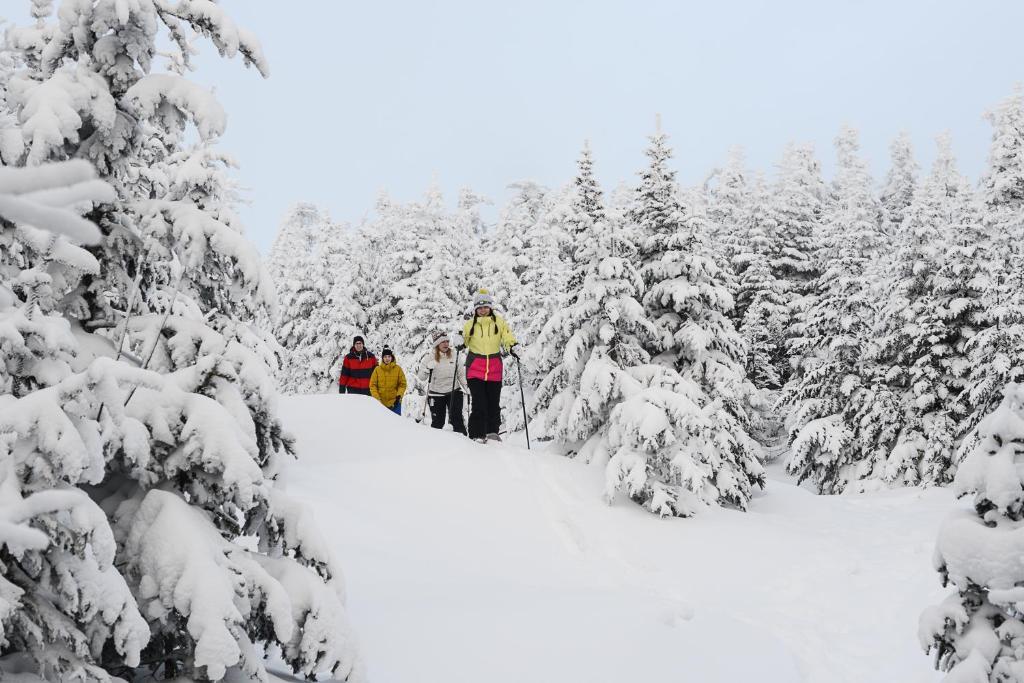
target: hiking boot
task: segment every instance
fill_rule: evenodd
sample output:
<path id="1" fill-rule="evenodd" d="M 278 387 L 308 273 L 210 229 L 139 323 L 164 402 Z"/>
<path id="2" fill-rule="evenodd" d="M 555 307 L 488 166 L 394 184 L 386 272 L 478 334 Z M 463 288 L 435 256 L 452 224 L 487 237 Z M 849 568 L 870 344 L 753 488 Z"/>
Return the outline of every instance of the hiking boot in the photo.
<path id="1" fill-rule="evenodd" d="M 485 436 L 488 441 L 492 441 L 501 442 L 502 440 L 499 434 L 495 433 L 489 433 Z"/>

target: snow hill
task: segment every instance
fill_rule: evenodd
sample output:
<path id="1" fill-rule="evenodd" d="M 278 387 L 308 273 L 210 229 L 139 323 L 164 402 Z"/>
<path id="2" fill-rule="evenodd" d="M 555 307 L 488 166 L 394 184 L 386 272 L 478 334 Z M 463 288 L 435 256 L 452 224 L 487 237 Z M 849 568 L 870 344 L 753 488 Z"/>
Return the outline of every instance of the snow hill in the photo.
<path id="1" fill-rule="evenodd" d="M 914 683 L 939 680 L 916 638 L 918 614 L 946 594 L 930 561 L 939 524 L 954 502 L 948 489 L 907 489 L 859 495 L 817 496 L 794 485 L 779 469 L 747 513 L 712 508 L 691 519 L 658 519 L 625 499 L 609 507 L 601 497 L 603 469 L 516 445 L 478 445 L 449 432 L 439 432 L 396 417 L 370 399 L 356 396 L 306 396 L 283 399 L 283 420 L 298 440 L 300 459 L 287 473 L 286 487 L 312 506 L 347 575 L 349 607 L 374 683 L 592 683 L 631 680 L 715 682 Z"/>

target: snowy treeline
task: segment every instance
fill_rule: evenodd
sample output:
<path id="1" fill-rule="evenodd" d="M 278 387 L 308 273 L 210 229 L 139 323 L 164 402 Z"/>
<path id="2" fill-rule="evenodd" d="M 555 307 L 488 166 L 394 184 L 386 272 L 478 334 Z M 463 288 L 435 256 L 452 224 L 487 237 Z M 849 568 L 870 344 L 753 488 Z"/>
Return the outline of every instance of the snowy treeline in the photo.
<path id="1" fill-rule="evenodd" d="M 339 227 L 311 206 L 299 206 L 287 220 L 270 258 L 281 300 L 299 303 L 281 308 L 276 330 L 292 360 L 280 381 L 291 391 L 325 390 L 333 384 L 334 363 L 357 331 L 414 358 L 423 350 L 431 328 L 450 330 L 478 285 L 492 289 L 525 347 L 534 427 L 569 453 L 608 462 L 608 494 L 621 489 L 658 512 L 686 514 L 694 500 L 746 506 L 751 489 L 764 481 L 758 461 L 790 444 L 789 470 L 825 494 L 877 485 L 948 484 L 956 471 L 958 446 L 998 400 L 999 387 L 1020 378 L 1024 351 L 1024 267 L 1019 252 L 1024 241 L 1024 96 L 1018 91 L 988 115 L 994 131 L 988 168 L 977 187 L 958 172 L 947 135 L 938 137 L 936 162 L 921 175 L 906 134 L 893 141 L 891 169 L 880 182 L 870 177 L 854 129 L 844 128 L 835 139 L 836 174 L 824 180 L 815 151 L 808 145 L 790 144 L 771 177 L 749 170 L 739 149 L 698 188 L 680 187 L 675 180 L 667 137 L 659 131 L 651 138 L 639 183 L 604 196 L 593 175 L 593 152 L 584 149 L 576 179 L 559 189 L 518 182 L 496 225 L 482 226 L 477 209 L 482 199 L 464 189 L 456 212 L 447 211 L 436 189 L 409 205 L 381 198 L 374 216 L 355 228 Z"/>
<path id="2" fill-rule="evenodd" d="M 274 344 L 266 330 L 274 290 L 235 216 L 231 160 L 216 148 L 226 115 L 210 92 L 187 79 L 196 40 L 206 37 L 225 58 L 237 56 L 266 76 L 267 66 L 257 41 L 211 0 L 62 1 L 53 16 L 51 0 L 34 1 L 35 24 L 9 31 L 0 54 L 0 427 L 0 679 L 102 681 L 186 677 L 208 680 L 267 680 L 265 653 L 302 676 L 328 673 L 345 680 L 362 680 L 362 665 L 347 622 L 342 577 L 303 506 L 286 496 L 274 483 L 293 446 L 277 418 Z"/>

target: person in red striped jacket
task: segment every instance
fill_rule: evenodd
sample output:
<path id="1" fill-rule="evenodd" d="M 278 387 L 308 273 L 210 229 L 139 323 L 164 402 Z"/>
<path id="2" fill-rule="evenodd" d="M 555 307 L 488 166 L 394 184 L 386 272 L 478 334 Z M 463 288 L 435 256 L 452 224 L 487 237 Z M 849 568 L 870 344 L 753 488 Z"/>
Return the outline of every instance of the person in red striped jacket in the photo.
<path id="1" fill-rule="evenodd" d="M 373 353 L 365 348 L 363 337 L 357 335 L 349 352 L 344 359 L 339 379 L 339 393 L 370 395 L 369 385 L 371 376 L 377 364 L 377 360 Z"/>

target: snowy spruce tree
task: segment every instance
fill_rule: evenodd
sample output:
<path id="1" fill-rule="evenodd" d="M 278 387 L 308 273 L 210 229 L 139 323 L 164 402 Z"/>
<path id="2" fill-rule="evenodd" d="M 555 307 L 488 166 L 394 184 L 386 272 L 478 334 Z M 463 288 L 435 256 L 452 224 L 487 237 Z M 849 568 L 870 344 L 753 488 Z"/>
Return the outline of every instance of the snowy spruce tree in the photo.
<path id="1" fill-rule="evenodd" d="M 384 197 L 378 204 L 378 217 L 371 229 L 374 234 L 367 244 L 372 251 L 370 286 L 376 295 L 368 312 L 368 326 L 375 338 L 373 342 L 377 348 L 390 345 L 401 359 L 424 342 L 423 335 L 430 333 L 420 323 L 418 336 L 413 340 L 409 332 L 410 316 L 420 303 L 419 283 L 425 280 L 424 269 L 428 260 L 425 248 L 433 245 L 445 219 L 443 201 L 440 189 L 435 185 L 429 188 L 422 201 L 402 205 Z M 428 246 L 433 234 L 434 241 Z"/>
<path id="2" fill-rule="evenodd" d="M 555 190 L 546 196 L 537 221 L 526 230 L 522 258 L 521 287 L 512 300 L 511 307 L 522 319 L 519 335 L 527 346 L 536 340 L 543 326 L 562 306 L 565 300 L 568 271 L 566 264 L 560 257 L 569 241 L 563 209 L 566 205 L 564 190 Z"/>
<path id="3" fill-rule="evenodd" d="M 791 144 L 786 148 L 778 170 L 778 178 L 771 196 L 768 219 L 774 228 L 770 265 L 775 279 L 779 284 L 785 305 L 786 314 L 781 326 L 786 332 L 786 339 L 791 340 L 798 313 L 806 307 L 821 269 L 820 254 L 822 231 L 821 225 L 827 190 L 821 175 L 820 165 L 811 146 Z M 781 381 L 787 382 L 794 371 L 788 360 L 789 352 L 787 347 L 787 361 L 781 369 Z"/>
<path id="4" fill-rule="evenodd" d="M 0 351 L 6 360 L 0 372 L 0 537 L 0 678 L 13 671 L 37 675 L 24 680 L 77 678 L 90 681 L 111 680 L 103 665 L 138 666 L 151 632 L 126 580 L 115 566 L 116 543 L 107 515 L 81 486 L 103 474 L 104 458 L 101 448 L 87 449 L 76 423 L 84 410 L 96 409 L 102 376 L 79 372 L 79 346 L 72 323 L 59 308 L 60 298 L 85 275 L 98 273 L 99 263 L 81 246 L 99 242 L 100 230 L 78 216 L 83 210 L 116 199 L 111 187 L 97 180 L 88 162 L 77 161 L 28 169 L 0 168 Z M 99 437 L 96 423 L 82 430 Z"/>
<path id="5" fill-rule="evenodd" d="M 414 248 L 415 236 L 408 233 L 407 207 L 396 201 L 383 191 L 377 199 L 373 215 L 358 228 L 356 236 L 360 258 L 353 265 L 366 296 L 360 302 L 364 308 L 366 316 L 365 340 L 369 348 L 379 350 L 389 338 L 397 318 L 390 292 L 400 278 L 405 276 L 403 265 L 405 251 Z"/>
<path id="6" fill-rule="evenodd" d="M 723 168 L 716 170 L 713 175 L 715 182 L 709 191 L 707 199 L 708 237 L 711 247 L 718 258 L 720 266 L 728 273 L 732 272 L 734 258 L 746 248 L 745 236 L 750 197 L 750 180 L 742 148 L 734 147 L 729 150 L 727 161 Z M 737 315 L 733 320 L 738 321 L 741 317 Z"/>
<path id="7" fill-rule="evenodd" d="M 938 605 L 926 609 L 920 620 L 919 634 L 921 646 L 933 654 L 936 667 L 947 674 L 944 680 L 974 683 L 1024 683 L 1024 614 L 1021 609 L 1024 574 L 1018 559 L 1022 554 L 1020 527 L 1024 509 L 1024 480 L 1018 463 L 1024 450 L 1024 385 L 1010 384 L 1004 390 L 1002 403 L 978 425 L 977 437 L 964 443 L 967 448 L 953 484 L 958 496 L 973 495 L 973 509 L 961 509 L 949 515 L 940 529 L 933 560 L 944 584 L 956 590 Z"/>
<path id="8" fill-rule="evenodd" d="M 507 244 L 504 251 L 514 264 L 515 286 L 509 293 L 507 309 L 511 323 L 525 352 L 536 339 L 543 326 L 559 307 L 564 291 L 564 275 L 566 268 L 560 256 L 564 247 L 565 235 L 552 207 L 558 200 L 558 193 L 532 182 L 524 181 L 509 186 L 517 192 L 511 200 L 495 233 L 495 245 Z M 490 276 L 491 269 L 485 267 L 483 277 Z M 505 234 L 508 238 L 498 239 L 498 234 Z"/>
<path id="9" fill-rule="evenodd" d="M 811 303 L 800 312 L 790 347 L 797 373 L 788 384 L 782 400 L 790 413 L 792 450 L 786 469 L 802 481 L 810 479 L 821 493 L 836 493 L 865 474 L 858 466 L 868 454 L 887 453 L 894 443 L 902 423 L 899 400 L 878 376 L 873 365 L 866 362 L 865 346 L 870 342 L 877 304 L 868 274 L 872 265 L 881 256 L 885 242 L 880 223 L 880 209 L 865 162 L 859 156 L 856 130 L 846 127 L 836 139 L 838 166 L 826 217 L 821 255 L 823 271 L 816 282 Z"/>
<path id="10" fill-rule="evenodd" d="M 334 273 L 323 270 L 321 252 L 330 242 L 331 219 L 313 204 L 301 203 L 292 207 L 281 228 L 270 253 L 268 267 L 274 279 L 277 295 L 277 313 L 275 317 L 275 338 L 281 347 L 280 362 L 276 375 L 280 389 L 287 394 L 316 393 L 331 385 L 326 377 L 333 359 L 322 362 L 320 345 L 326 341 L 321 335 L 325 318 L 332 312 L 325 305 L 331 291 L 332 281 L 328 278 Z M 338 344 L 334 343 L 331 353 L 336 356 Z"/>
<path id="11" fill-rule="evenodd" d="M 746 396 L 751 388 L 746 381 L 743 367 L 747 348 L 728 316 L 735 304 L 727 286 L 727 276 L 709 256 L 704 241 L 706 221 L 699 207 L 685 207 L 679 202 L 674 170 L 669 167 L 671 153 L 665 133 L 652 136 L 646 155 L 651 160 L 649 168 L 642 173 L 634 218 L 645 240 L 641 252 L 642 272 L 647 288 L 643 301 L 649 318 L 659 331 L 660 338 L 650 350 L 658 353 L 660 360 L 704 388 L 707 393 L 723 403 L 728 411 L 743 425 L 746 421 Z"/>
<path id="12" fill-rule="evenodd" d="M 535 388 L 560 361 L 558 356 L 538 343 L 544 328 L 552 317 L 568 304 L 575 291 L 569 288 L 569 279 L 573 271 L 576 243 L 573 237 L 576 231 L 574 200 L 576 191 L 574 182 L 550 193 L 546 199 L 541 220 L 529 231 L 524 248 L 524 268 L 521 278 L 522 286 L 510 303 L 510 310 L 522 311 L 525 317 L 529 311 L 536 311 L 537 315 L 529 315 L 522 329 L 516 329 L 517 338 L 525 346 L 521 361 L 529 369 L 525 374 L 527 383 Z"/>
<path id="13" fill-rule="evenodd" d="M 540 219 L 546 190 L 536 183 L 525 181 L 508 185 L 515 192 L 508 203 L 501 209 L 496 226 L 483 240 L 483 256 L 480 263 L 478 288 L 487 289 L 502 307 L 501 311 L 517 334 L 525 319 L 524 314 L 532 317 L 532 310 L 520 307 L 522 283 L 520 278 L 527 266 L 524 254 L 527 234 Z"/>
<path id="14" fill-rule="evenodd" d="M 979 330 L 967 343 L 969 373 L 967 390 L 963 394 L 960 408 L 966 415 L 965 429 L 971 429 L 998 404 L 1000 388 L 1008 383 L 1024 380 L 1024 188 L 1024 89 L 1019 88 L 987 115 L 993 129 L 987 167 L 978 189 L 981 230 L 974 259 L 978 269 L 975 279 L 982 291 L 984 318 Z"/>
<path id="15" fill-rule="evenodd" d="M 328 386 L 333 391 L 341 370 L 342 361 L 356 335 L 365 335 L 367 316 L 365 307 L 362 302 L 370 293 L 365 291 L 365 283 L 360 277 L 358 267 L 364 246 L 357 241 L 350 225 L 331 221 L 327 226 L 317 253 L 316 277 L 327 289 L 327 295 L 322 303 L 322 313 L 318 316 L 313 338 L 317 341 L 311 354 L 311 362 L 317 363 L 311 374 L 316 378 L 318 388 Z"/>
<path id="16" fill-rule="evenodd" d="M 340 574 L 302 507 L 282 494 L 273 481 L 291 446 L 276 416 L 272 352 L 260 323 L 267 319 L 274 293 L 256 252 L 239 233 L 222 157 L 211 149 L 224 127 L 225 114 L 210 93 L 185 79 L 194 39 L 204 35 L 227 57 L 238 55 L 265 75 L 268 69 L 256 41 L 213 3 L 193 1 L 170 4 L 142 0 L 135 3 L 62 2 L 56 20 L 49 20 L 50 2 L 35 2 L 38 25 L 13 33 L 26 66 L 8 82 L 7 105 L 16 119 L 25 150 L 0 184 L 8 198 L 0 226 L 0 317 L 8 320 L 0 347 L 22 357 L 0 391 L 0 456 L 3 499 L 12 503 L 15 523 L 30 529 L 0 551 L 4 582 L 1 614 L 3 663 L 50 680 L 104 681 L 145 676 L 267 680 L 263 651 L 274 650 L 296 673 L 362 680 L 362 668 L 347 622 Z M 101 199 L 88 214 L 98 230 L 67 221 L 57 208 Z M 169 72 L 155 70 L 158 45 L 171 52 Z M 89 179 L 82 165 L 91 163 L 107 185 Z"/>
<path id="17" fill-rule="evenodd" d="M 630 369 L 628 382 L 621 382 L 624 401 L 613 410 L 605 450 L 610 456 L 607 471 L 607 494 L 611 499 L 620 489 L 650 510 L 662 515 L 690 516 L 702 505 L 726 504 L 746 509 L 754 486 L 764 486 L 764 472 L 758 460 L 759 447 L 748 434 L 748 397 L 754 388 L 747 382 L 743 367 L 746 347 L 727 315 L 734 304 L 721 272 L 702 244 L 704 235 L 701 212 L 681 205 L 666 135 L 658 130 L 646 151 L 651 164 L 641 175 L 633 216 L 639 234 L 644 236 L 642 274 L 647 286 L 643 302 L 648 323 L 657 334 L 645 347 L 655 362 Z"/>
<path id="18" fill-rule="evenodd" d="M 335 222 L 313 205 L 299 205 L 285 224 L 284 230 L 303 213 L 311 234 L 312 243 L 297 252 L 287 268 L 284 282 L 278 282 L 278 323 L 276 337 L 281 347 L 277 377 L 281 391 L 291 394 L 322 393 L 333 389 L 340 372 L 342 359 L 355 335 L 361 334 L 365 323 L 365 312 L 358 303 L 359 284 L 355 276 L 355 249 L 348 226 Z M 306 240 L 305 232 L 298 232 L 297 239 Z"/>
<path id="19" fill-rule="evenodd" d="M 305 272 L 312 264 L 320 242 L 319 232 L 330 218 L 315 204 L 302 202 L 291 206 L 279 229 L 266 260 L 267 270 L 275 285 L 279 302 L 283 303 L 284 313 L 278 318 L 287 320 L 289 298 L 293 296 L 302 279 L 297 274 Z"/>
<path id="20" fill-rule="evenodd" d="M 534 410 L 540 414 L 543 434 L 556 440 L 566 453 L 591 460 L 606 430 L 609 415 L 622 396 L 627 369 L 648 362 L 650 358 L 645 349 L 654 339 L 654 330 L 646 318 L 639 300 L 643 290 L 642 281 L 632 264 L 634 246 L 625 241 L 619 225 L 617 230 L 608 225 L 602 201 L 602 194 L 594 175 L 590 147 L 586 144 L 580 158 L 572 206 L 571 222 L 576 249 L 573 258 L 569 300 L 545 325 L 536 343 L 535 353 L 551 359 L 552 366 L 540 383 L 534 398 Z"/>
<path id="21" fill-rule="evenodd" d="M 447 215 L 439 191 L 428 192 L 426 201 L 415 208 L 413 218 L 419 241 L 417 249 L 422 262 L 418 270 L 404 281 L 404 295 L 397 305 L 403 316 L 405 337 L 391 342 L 394 348 L 405 348 L 407 354 L 418 358 L 430 348 L 433 334 L 438 331 L 451 332 L 458 327 L 471 301 L 470 294 L 479 275 L 476 260 L 483 238 L 479 207 L 485 200 L 471 191 L 463 190 L 460 194 L 459 206 L 454 216 Z"/>
<path id="22" fill-rule="evenodd" d="M 971 187 L 957 169 L 948 136 L 940 136 L 935 164 L 905 211 L 896 240 L 896 253 L 892 260 L 892 281 L 885 293 L 875 336 L 878 340 L 874 353 L 888 384 L 901 396 L 906 423 L 891 453 L 877 452 L 877 460 L 871 467 L 875 476 L 891 484 L 948 484 L 956 470 L 954 457 L 962 432 L 961 422 L 966 418 L 960 404 L 969 369 L 967 346 L 984 319 L 979 269 L 985 250 Z"/>
<path id="23" fill-rule="evenodd" d="M 746 344 L 745 368 L 748 377 L 758 388 L 773 389 L 781 388 L 786 360 L 783 323 L 788 318 L 783 288 L 772 272 L 771 263 L 775 226 L 769 207 L 770 195 L 761 176 L 754 179 L 744 224 L 741 228 L 744 232 L 740 248 L 732 259 L 737 276 L 735 312 L 733 318 L 739 321 L 738 329 Z"/>
<path id="24" fill-rule="evenodd" d="M 880 199 L 883 215 L 883 230 L 890 236 L 897 234 L 904 219 L 905 214 L 913 199 L 917 185 L 919 167 L 913 156 L 913 151 L 909 133 L 903 131 L 890 144 L 891 164 L 880 193 Z"/>

